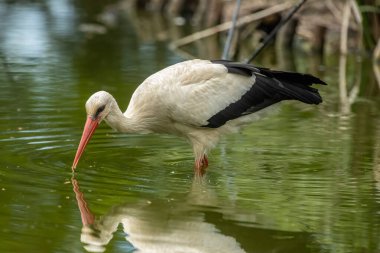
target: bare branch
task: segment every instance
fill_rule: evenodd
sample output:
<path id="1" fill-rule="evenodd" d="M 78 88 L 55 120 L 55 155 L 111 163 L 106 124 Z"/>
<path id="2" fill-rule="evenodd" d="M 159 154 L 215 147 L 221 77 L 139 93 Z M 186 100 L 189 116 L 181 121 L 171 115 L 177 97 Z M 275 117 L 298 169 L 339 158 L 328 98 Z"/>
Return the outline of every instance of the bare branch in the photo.
<path id="1" fill-rule="evenodd" d="M 231 45 L 234 32 L 235 28 L 236 28 L 236 24 L 239 11 L 240 10 L 241 0 L 236 0 L 236 4 L 232 20 L 232 24 L 228 33 L 228 37 L 223 51 L 222 59 L 226 60 L 228 57 Z"/>

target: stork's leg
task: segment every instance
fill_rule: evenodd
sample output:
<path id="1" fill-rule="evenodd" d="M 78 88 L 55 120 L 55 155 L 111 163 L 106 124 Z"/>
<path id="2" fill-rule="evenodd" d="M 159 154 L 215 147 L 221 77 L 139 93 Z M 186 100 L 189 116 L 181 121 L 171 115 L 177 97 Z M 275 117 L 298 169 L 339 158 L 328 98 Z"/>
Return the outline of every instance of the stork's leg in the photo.
<path id="1" fill-rule="evenodd" d="M 203 176 L 205 173 L 208 166 L 208 160 L 206 154 L 205 154 L 201 157 L 196 159 L 195 164 L 195 173 L 196 175 Z"/>

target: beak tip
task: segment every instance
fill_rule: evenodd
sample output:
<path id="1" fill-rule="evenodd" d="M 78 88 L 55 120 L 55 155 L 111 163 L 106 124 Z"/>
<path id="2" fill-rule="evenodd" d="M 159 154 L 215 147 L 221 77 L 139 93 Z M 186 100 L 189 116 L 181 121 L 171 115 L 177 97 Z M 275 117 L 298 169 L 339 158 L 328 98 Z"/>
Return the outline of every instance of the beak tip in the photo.
<path id="1" fill-rule="evenodd" d="M 76 156 L 73 162 L 71 167 L 73 171 L 75 170 L 79 161 L 79 158 Z"/>
<path id="2" fill-rule="evenodd" d="M 72 168 L 73 173 L 74 172 L 81 156 L 87 144 L 98 125 L 100 121 L 96 120 L 95 120 L 90 117 L 88 117 L 86 122 L 84 128 L 82 135 L 76 154 L 71 168 Z"/>

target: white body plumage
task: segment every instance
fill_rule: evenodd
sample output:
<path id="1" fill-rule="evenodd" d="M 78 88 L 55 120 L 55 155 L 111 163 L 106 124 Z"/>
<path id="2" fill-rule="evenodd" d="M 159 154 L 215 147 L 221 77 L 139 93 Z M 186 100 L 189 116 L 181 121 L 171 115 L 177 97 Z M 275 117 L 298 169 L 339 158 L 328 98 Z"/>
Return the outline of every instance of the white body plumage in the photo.
<path id="1" fill-rule="evenodd" d="M 247 77 L 228 73 L 227 68 L 219 64 L 213 64 L 209 61 L 205 60 L 191 60 L 170 66 L 148 77 L 136 90 L 132 96 L 130 103 L 124 115 L 128 118 L 134 118 L 138 119 L 140 128 L 136 132 L 151 132 L 173 134 L 187 138 L 191 143 L 197 160 L 218 142 L 220 135 L 237 130 L 244 123 L 248 123 L 258 115 L 252 114 L 229 121 L 221 127 L 217 128 L 206 128 L 201 126 L 207 125 L 207 120 L 232 103 L 240 99 L 253 85 L 255 76 Z M 129 132 L 128 128 L 124 131 Z"/>

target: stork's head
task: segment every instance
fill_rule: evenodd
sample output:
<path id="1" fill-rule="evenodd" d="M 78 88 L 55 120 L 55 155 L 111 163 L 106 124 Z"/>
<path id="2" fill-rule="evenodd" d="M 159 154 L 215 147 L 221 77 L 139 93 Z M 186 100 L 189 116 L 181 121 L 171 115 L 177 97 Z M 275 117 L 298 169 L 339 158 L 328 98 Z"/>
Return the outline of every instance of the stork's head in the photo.
<path id="1" fill-rule="evenodd" d="M 85 106 L 87 114 L 87 118 L 82 135 L 75 157 L 73 162 L 72 169 L 74 170 L 87 144 L 101 121 L 107 117 L 111 110 L 113 103 L 114 99 L 110 93 L 104 91 L 100 91 L 93 94 L 87 101 Z"/>
<path id="2" fill-rule="evenodd" d="M 114 99 L 111 94 L 105 91 L 99 91 L 95 93 L 87 100 L 87 101 L 85 105 L 88 117 L 90 117 L 94 120 L 98 121 L 99 124 L 109 113 L 111 109 L 112 103 Z"/>

